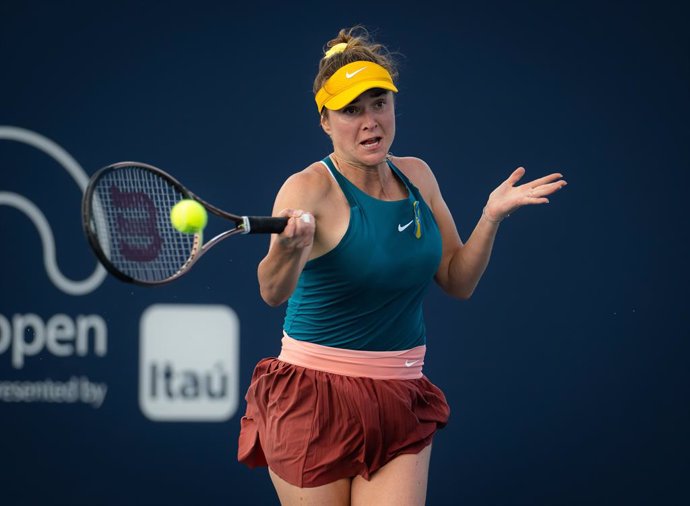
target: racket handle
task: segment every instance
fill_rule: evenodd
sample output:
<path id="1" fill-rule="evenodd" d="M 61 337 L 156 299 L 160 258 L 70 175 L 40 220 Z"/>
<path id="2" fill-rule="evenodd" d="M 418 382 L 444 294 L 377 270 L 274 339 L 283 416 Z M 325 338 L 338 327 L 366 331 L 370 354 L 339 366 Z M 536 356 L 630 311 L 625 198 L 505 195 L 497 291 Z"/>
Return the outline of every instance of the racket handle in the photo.
<path id="1" fill-rule="evenodd" d="M 245 218 L 247 219 L 249 224 L 249 229 L 248 233 L 281 233 L 285 228 L 288 221 L 288 217 L 266 217 L 250 216 Z"/>

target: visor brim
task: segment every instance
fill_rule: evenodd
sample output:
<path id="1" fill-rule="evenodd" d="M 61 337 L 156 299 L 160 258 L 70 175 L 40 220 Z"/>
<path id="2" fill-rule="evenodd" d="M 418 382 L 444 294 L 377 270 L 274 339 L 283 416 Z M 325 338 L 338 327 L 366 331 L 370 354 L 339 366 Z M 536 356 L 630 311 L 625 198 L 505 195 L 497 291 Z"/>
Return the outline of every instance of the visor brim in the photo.
<path id="1" fill-rule="evenodd" d="M 398 90 L 390 81 L 365 81 L 356 84 L 336 95 L 324 103 L 324 107 L 330 110 L 337 110 L 341 109 L 353 101 L 359 96 L 366 91 L 377 88 L 398 92 Z"/>

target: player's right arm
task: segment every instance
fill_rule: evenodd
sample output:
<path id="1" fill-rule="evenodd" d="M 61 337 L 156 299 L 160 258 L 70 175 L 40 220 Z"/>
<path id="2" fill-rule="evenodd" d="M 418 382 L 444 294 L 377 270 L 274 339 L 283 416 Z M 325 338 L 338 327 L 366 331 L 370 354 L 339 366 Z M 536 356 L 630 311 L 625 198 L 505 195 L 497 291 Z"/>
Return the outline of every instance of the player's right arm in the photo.
<path id="1" fill-rule="evenodd" d="M 295 289 L 299 277 L 309 257 L 314 245 L 316 225 L 328 183 L 318 171 L 313 170 L 313 166 L 289 177 L 278 192 L 273 209 L 273 216 L 285 216 L 290 218 L 286 227 L 282 233 L 272 235 L 268 253 L 258 265 L 258 278 L 261 296 L 266 303 L 272 306 L 278 306 L 287 300 Z M 308 221 L 303 217 L 310 214 Z"/>

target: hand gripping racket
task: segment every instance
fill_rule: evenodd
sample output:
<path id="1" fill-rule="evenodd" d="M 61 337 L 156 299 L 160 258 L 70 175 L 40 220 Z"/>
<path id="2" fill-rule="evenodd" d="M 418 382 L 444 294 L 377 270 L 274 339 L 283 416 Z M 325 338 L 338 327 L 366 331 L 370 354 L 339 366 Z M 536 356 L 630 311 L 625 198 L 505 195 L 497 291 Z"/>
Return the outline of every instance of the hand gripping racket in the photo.
<path id="1" fill-rule="evenodd" d="M 83 227 L 89 243 L 99 260 L 110 273 L 123 281 L 146 286 L 163 284 L 175 280 L 187 272 L 203 254 L 219 242 L 233 235 L 255 233 L 281 233 L 289 220 L 284 217 L 253 217 L 236 215 L 222 210 L 206 202 L 191 192 L 169 174 L 153 166 L 137 162 L 120 162 L 102 168 L 92 176 L 86 188 L 82 202 Z M 233 223 L 234 227 L 219 234 L 206 242 L 203 241 L 203 233 L 185 234 L 175 229 L 170 221 L 170 211 L 175 204 L 184 199 L 192 199 L 198 202 L 211 213 Z"/>

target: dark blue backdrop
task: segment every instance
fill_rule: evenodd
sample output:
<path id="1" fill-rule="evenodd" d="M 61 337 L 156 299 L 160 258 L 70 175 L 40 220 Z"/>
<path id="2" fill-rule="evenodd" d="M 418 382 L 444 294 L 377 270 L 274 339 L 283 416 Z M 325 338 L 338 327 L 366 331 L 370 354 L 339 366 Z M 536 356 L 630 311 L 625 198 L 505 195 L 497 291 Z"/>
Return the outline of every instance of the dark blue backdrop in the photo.
<path id="1" fill-rule="evenodd" d="M 429 504 L 666 504 L 690 502 L 687 486 L 690 412 L 688 358 L 687 227 L 689 76 L 687 13 L 680 2 L 511 2 L 320 4 L 256 1 L 233 6 L 226 2 L 46 2 L 3 0 L 0 7 L 0 125 L 30 130 L 57 143 L 90 175 L 101 166 L 128 158 L 164 167 L 211 203 L 247 214 L 270 213 L 273 197 L 285 177 L 329 153 L 329 142 L 319 127 L 310 87 L 323 44 L 342 27 L 362 22 L 393 50 L 402 52 L 397 108 L 398 132 L 393 153 L 423 157 L 434 170 L 463 237 L 469 236 L 489 192 L 518 165 L 525 165 L 529 179 L 558 169 L 570 183 L 547 207 L 522 209 L 501 226 L 492 262 L 472 300 L 454 301 L 433 288 L 426 303 L 429 349 L 425 373 L 445 391 L 452 408 L 451 423 L 436 438 L 430 475 Z M 230 419 L 219 422 L 152 421 L 139 408 L 140 319 L 153 303 L 230 306 L 240 321 L 239 393 L 243 396 L 256 360 L 277 353 L 283 312 L 261 303 L 254 271 L 268 244 L 262 237 L 222 243 L 179 282 L 157 289 L 134 288 L 109 278 L 85 295 L 67 295 L 51 281 L 44 266 L 41 235 L 26 213 L 5 201 L 0 210 L 0 504 L 276 504 L 266 472 L 248 470 L 236 463 L 236 441 L 243 401 Z M 22 195 L 42 211 L 55 237 L 56 261 L 62 275 L 78 282 L 92 275 L 96 263 L 80 232 L 80 188 L 58 161 L 25 142 L 0 138 L 0 194 Z M 33 314 L 45 324 L 58 313 L 75 322 L 82 315 L 99 315 L 107 326 L 107 353 L 59 356 L 44 349 L 19 363 L 14 334 L 31 343 L 32 332 L 17 330 L 19 320 Z M 20 402 L 7 392 L 26 382 L 67 382 L 72 376 L 107 385 L 107 396 L 98 408 L 82 402 Z"/>

